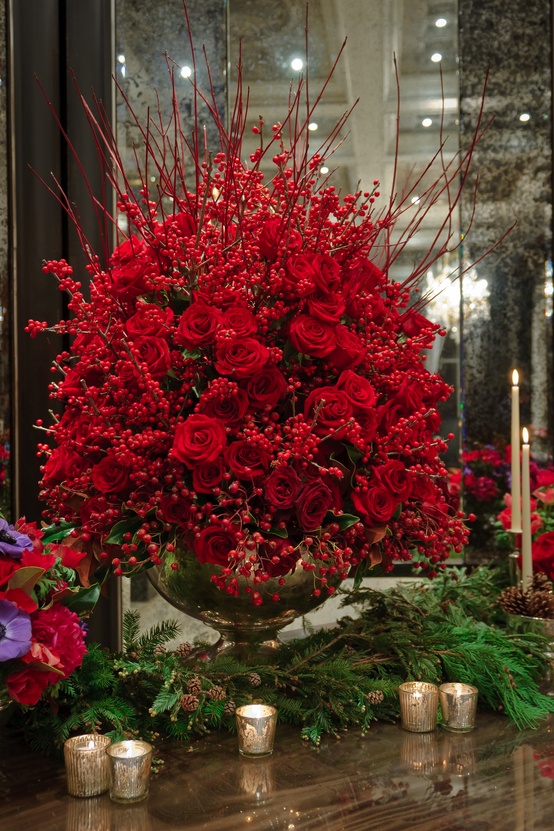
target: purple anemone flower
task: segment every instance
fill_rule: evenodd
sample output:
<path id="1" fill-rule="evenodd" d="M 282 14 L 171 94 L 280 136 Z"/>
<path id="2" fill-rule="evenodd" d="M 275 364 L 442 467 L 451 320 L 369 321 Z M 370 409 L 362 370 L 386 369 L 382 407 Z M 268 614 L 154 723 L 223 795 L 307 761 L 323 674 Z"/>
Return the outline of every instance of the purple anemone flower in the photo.
<path id="1" fill-rule="evenodd" d="M 31 646 L 31 635 L 32 629 L 30 615 L 10 601 L 0 599 L 0 662 L 21 657 L 27 653 Z"/>
<path id="2" fill-rule="evenodd" d="M 22 557 L 24 550 L 32 550 L 33 544 L 31 540 L 27 535 L 19 533 L 13 526 L 8 524 L 5 519 L 0 517 L 0 552 L 15 559 L 19 559 Z"/>

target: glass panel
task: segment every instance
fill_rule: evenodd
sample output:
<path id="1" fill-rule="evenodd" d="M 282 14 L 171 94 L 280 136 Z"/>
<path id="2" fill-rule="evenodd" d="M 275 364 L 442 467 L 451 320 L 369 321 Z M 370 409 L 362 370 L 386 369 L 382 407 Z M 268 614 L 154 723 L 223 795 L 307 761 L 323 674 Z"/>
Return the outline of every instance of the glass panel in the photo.
<path id="1" fill-rule="evenodd" d="M 371 189 L 378 178 L 384 195 L 392 191 L 395 169 L 398 190 L 414 188 L 411 218 L 420 216 L 418 196 L 441 171 L 437 168 L 426 172 L 426 166 L 439 148 L 441 116 L 445 141 L 444 161 L 452 159 L 458 148 L 457 3 L 447 0 L 440 3 L 440 25 L 435 3 L 422 0 L 325 0 L 310 4 L 309 41 L 309 83 L 313 102 L 329 75 L 345 37 L 349 42 L 313 118 L 313 150 L 333 129 L 342 116 L 360 98 L 349 121 L 337 134 L 336 149 L 328 163 L 333 183 L 345 193 Z M 229 0 L 229 83 L 232 101 L 238 58 L 238 45 L 242 42 L 243 82 L 249 93 L 249 127 L 262 115 L 269 129 L 286 114 L 290 86 L 306 68 L 305 0 Z M 144 117 L 147 104 L 156 105 L 155 88 L 167 88 L 164 49 L 182 67 L 189 58 L 180 0 L 163 3 L 163 9 L 138 0 L 117 0 L 117 43 L 120 78 L 133 108 Z M 426 313 L 443 324 L 447 333 L 428 357 L 430 370 L 442 372 L 457 390 L 443 411 L 446 432 L 458 433 L 459 371 L 459 287 L 454 283 Z M 419 232 L 394 263 L 392 277 L 403 280 L 430 249 L 436 250 L 444 238 L 439 229 L 448 207 L 446 195 L 427 213 Z M 196 44 L 207 44 L 212 70 L 218 79 L 226 38 L 216 38 L 222 19 L 216 16 L 225 4 L 200 2 L 189 4 Z M 142 578 L 133 582 L 132 597 L 125 600 L 140 609 L 145 624 L 174 614 L 167 605 L 151 598 L 152 590 Z M 120 105 L 118 112 L 118 138 L 121 152 L 132 158 L 131 144 L 138 136 Z M 438 279 L 450 282 L 449 275 L 457 268 L 457 260 L 439 260 L 427 274 L 431 293 Z M 392 54 L 396 54 L 402 99 L 398 154 L 396 148 L 397 85 Z M 312 622 L 332 620 L 338 608 L 328 601 L 322 610 L 310 616 Z M 256 149 L 256 136 L 247 128 L 243 150 L 245 158 Z M 199 624 L 186 622 L 185 637 L 189 639 L 201 631 Z M 397 230 L 401 234 L 410 218 L 408 211 Z M 452 463 L 457 460 L 458 445 L 451 443 Z M 444 88 L 442 93 L 438 63 L 442 66 Z M 183 96 L 184 115 L 190 104 Z"/>

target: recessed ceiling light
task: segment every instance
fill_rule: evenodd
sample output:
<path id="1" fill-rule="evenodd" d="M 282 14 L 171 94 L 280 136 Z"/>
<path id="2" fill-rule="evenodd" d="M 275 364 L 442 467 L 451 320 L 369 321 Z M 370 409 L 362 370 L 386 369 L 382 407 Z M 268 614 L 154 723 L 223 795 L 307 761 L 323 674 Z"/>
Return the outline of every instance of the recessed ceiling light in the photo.
<path id="1" fill-rule="evenodd" d="M 184 65 L 181 69 L 180 73 L 183 78 L 187 78 L 191 77 L 192 73 L 192 70 L 190 66 L 186 65 Z"/>
<path id="2" fill-rule="evenodd" d="M 323 174 L 327 174 L 329 172 L 329 168 L 327 166 L 323 166 L 320 168 L 320 172 Z"/>
<path id="3" fill-rule="evenodd" d="M 521 115 L 520 113 L 519 119 L 521 122 L 525 122 L 529 121 L 531 117 L 529 113 L 522 113 Z"/>
<path id="4" fill-rule="evenodd" d="M 414 196 L 411 201 L 413 205 L 414 204 L 419 204 L 420 200 L 420 197 L 416 196 Z"/>
<path id="5" fill-rule="evenodd" d="M 291 68 L 295 71 L 300 71 L 304 68 L 304 63 L 302 59 L 300 58 L 294 58 L 291 62 Z"/>
<path id="6" fill-rule="evenodd" d="M 423 119 L 421 123 L 423 127 L 427 127 L 426 128 L 431 126 L 433 122 L 431 118 L 427 117 Z"/>
<path id="7" fill-rule="evenodd" d="M 441 17 L 435 21 L 435 26 L 438 28 L 442 28 L 446 26 L 447 25 L 447 21 L 445 18 Z"/>
<path id="8" fill-rule="evenodd" d="M 318 128 L 318 124 L 315 122 L 310 122 L 308 125 L 308 129 L 311 131 L 316 131 Z"/>
<path id="9" fill-rule="evenodd" d="M 119 54 L 117 57 L 117 59 L 120 64 L 124 64 L 125 62 L 125 57 L 123 54 Z"/>
<path id="10" fill-rule="evenodd" d="M 438 53 L 434 53 L 431 57 L 431 61 L 436 63 L 441 61 L 442 59 L 442 54 L 437 52 Z"/>

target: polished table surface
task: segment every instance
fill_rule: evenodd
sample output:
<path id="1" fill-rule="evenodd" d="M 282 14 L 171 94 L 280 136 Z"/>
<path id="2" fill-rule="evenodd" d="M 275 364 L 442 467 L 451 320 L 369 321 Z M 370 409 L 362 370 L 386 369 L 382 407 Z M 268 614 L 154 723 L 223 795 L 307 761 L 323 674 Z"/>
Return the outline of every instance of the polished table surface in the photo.
<path id="1" fill-rule="evenodd" d="M 127 806 L 116 804 L 106 795 L 92 799 L 72 798 L 66 792 L 63 762 L 34 754 L 13 736 L 0 736 L 0 831 L 176 831 L 183 828 L 192 831 L 302 831 L 307 828 L 334 831 L 489 831 L 554 831 L 554 719 L 543 723 L 539 730 L 520 733 L 504 716 L 480 713 L 474 732 L 458 736 L 440 729 L 428 734 L 407 733 L 398 725 L 375 723 L 364 739 L 354 731 L 337 740 L 325 738 L 318 749 L 301 741 L 297 730 L 283 726 L 278 727 L 274 754 L 262 761 L 240 758 L 234 736 L 216 733 L 194 743 L 191 748 L 169 743 L 160 749 L 166 763 L 153 779 L 147 801 Z"/>

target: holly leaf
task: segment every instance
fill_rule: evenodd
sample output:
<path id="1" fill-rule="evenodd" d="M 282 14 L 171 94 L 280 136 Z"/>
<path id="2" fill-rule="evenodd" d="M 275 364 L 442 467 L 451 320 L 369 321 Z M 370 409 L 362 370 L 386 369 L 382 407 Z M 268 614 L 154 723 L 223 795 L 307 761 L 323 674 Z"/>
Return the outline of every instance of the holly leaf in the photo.
<path id="1" fill-rule="evenodd" d="M 45 572 L 45 570 L 39 567 L 33 566 L 19 568 L 10 578 L 8 582 L 8 589 L 22 589 L 26 594 L 31 595 L 33 588 Z"/>
<path id="2" fill-rule="evenodd" d="M 341 531 L 344 531 L 356 524 L 360 522 L 360 517 L 350 514 L 335 515 L 329 511 L 326 516 L 325 520 L 326 524 L 337 523 Z"/>
<path id="3" fill-rule="evenodd" d="M 61 603 L 71 610 L 80 615 L 91 612 L 94 608 L 100 596 L 101 590 L 101 585 L 97 583 L 87 588 L 80 587 L 75 589 L 70 590 L 69 594 L 61 598 Z"/>
<path id="4" fill-rule="evenodd" d="M 44 546 L 49 543 L 59 541 L 70 535 L 71 533 L 76 527 L 75 523 L 63 522 L 51 525 L 41 529 L 43 533 L 41 540 Z"/>
<path id="5" fill-rule="evenodd" d="M 112 528 L 108 537 L 103 541 L 107 544 L 122 545 L 124 541 L 124 537 L 126 533 L 130 533 L 134 535 L 136 531 L 138 531 L 142 524 L 143 520 L 139 517 L 133 517 L 135 518 L 122 520 L 115 524 Z"/>
<path id="6" fill-rule="evenodd" d="M 277 526 L 272 526 L 268 533 L 268 534 L 279 537 L 284 539 L 288 537 L 288 533 L 286 528 L 281 528 Z"/>

